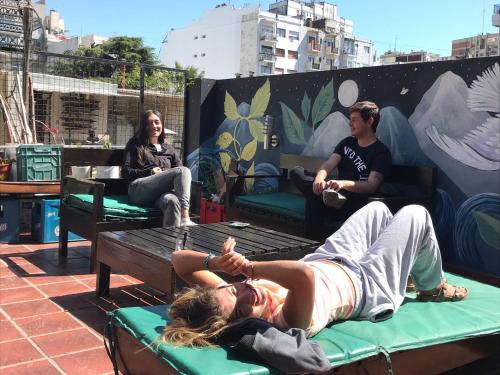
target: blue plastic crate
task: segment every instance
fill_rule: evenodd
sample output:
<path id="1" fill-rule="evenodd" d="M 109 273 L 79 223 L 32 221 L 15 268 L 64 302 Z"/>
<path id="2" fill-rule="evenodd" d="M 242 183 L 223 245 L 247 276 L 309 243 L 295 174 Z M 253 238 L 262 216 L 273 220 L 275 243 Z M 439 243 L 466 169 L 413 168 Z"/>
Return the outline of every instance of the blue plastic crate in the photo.
<path id="1" fill-rule="evenodd" d="M 21 208 L 19 199 L 5 198 L 0 198 L 0 243 L 19 243 Z"/>
<path id="2" fill-rule="evenodd" d="M 61 147 L 52 145 L 21 145 L 16 148 L 17 168 L 17 177 L 18 181 L 46 181 L 59 180 L 60 178 L 61 160 Z"/>
<path id="3" fill-rule="evenodd" d="M 44 243 L 59 242 L 59 213 L 60 199 L 39 199 L 34 201 L 34 205 L 32 211 L 32 221 L 31 228 L 32 238 L 39 242 Z M 69 231 L 68 236 L 68 241 L 80 241 L 85 239 Z"/>

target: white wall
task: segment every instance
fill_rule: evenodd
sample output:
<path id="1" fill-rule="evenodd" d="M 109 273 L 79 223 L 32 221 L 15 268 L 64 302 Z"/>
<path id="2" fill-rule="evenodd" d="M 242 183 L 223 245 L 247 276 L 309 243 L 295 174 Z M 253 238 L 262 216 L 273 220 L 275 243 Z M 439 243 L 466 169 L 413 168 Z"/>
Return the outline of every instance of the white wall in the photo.
<path id="1" fill-rule="evenodd" d="M 259 10 L 258 6 L 236 9 L 231 6 L 223 6 L 218 8 L 211 9 L 203 13 L 199 20 L 193 22 L 184 27 L 170 31 L 161 47 L 160 54 L 160 62 L 169 67 L 174 67 L 177 60 L 182 66 L 192 65 L 205 73 L 205 78 L 221 79 L 234 77 L 234 73 L 240 72 L 241 30 L 242 16 Z"/>

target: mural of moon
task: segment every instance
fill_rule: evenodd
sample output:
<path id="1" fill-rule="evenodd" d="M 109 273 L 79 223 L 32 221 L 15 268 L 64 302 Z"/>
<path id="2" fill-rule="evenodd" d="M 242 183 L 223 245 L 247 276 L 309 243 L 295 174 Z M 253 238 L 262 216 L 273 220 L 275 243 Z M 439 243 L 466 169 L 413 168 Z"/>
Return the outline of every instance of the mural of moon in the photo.
<path id="1" fill-rule="evenodd" d="M 349 107 L 353 105 L 357 101 L 359 92 L 358 87 L 355 81 L 351 80 L 345 80 L 340 86 L 338 90 L 338 98 L 341 105 L 345 107 Z"/>

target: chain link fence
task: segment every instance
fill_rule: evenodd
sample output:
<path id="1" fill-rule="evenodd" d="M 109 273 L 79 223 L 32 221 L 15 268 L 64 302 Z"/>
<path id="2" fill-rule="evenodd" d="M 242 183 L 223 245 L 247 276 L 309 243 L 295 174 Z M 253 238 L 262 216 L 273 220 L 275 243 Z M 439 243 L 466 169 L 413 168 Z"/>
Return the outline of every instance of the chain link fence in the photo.
<path id="1" fill-rule="evenodd" d="M 32 54 L 27 75 L 23 75 L 23 53 L 18 51 L 0 51 L 0 144 L 35 142 L 49 144 L 67 144 L 75 145 L 104 144 L 116 146 L 123 146 L 136 130 L 142 110 L 153 109 L 160 111 L 163 123 L 167 129 L 167 139 L 182 154 L 185 114 L 185 99 L 186 77 L 185 71 L 158 66 L 133 64 L 125 61 L 95 58 L 39 52 Z M 23 76 L 27 77 L 28 99 L 23 102 Z"/>

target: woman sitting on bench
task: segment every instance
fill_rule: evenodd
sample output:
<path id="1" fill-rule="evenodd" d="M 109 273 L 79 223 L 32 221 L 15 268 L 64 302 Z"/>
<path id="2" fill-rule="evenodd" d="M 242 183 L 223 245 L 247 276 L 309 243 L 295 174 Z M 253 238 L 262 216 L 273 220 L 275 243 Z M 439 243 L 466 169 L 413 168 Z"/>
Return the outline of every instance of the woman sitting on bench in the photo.
<path id="1" fill-rule="evenodd" d="M 191 174 L 189 168 L 183 167 L 181 161 L 173 146 L 165 143 L 165 134 L 163 125 L 160 119 L 161 115 L 158 111 L 148 110 L 141 117 L 140 128 L 136 135 L 129 140 L 125 148 L 124 160 L 122 168 L 122 175 L 128 182 L 128 196 L 131 203 L 138 206 L 149 207 L 159 207 L 163 213 L 163 227 L 196 225 L 190 220 L 189 212 L 191 181 Z"/>
<path id="2" fill-rule="evenodd" d="M 421 206 L 413 205 L 404 207 L 393 216 L 384 203 L 372 202 L 354 213 L 339 230 L 329 237 L 314 253 L 307 255 L 300 261 L 283 260 L 271 261 L 248 261 L 234 250 L 236 243 L 231 237 L 226 241 L 219 256 L 213 256 L 190 250 L 173 252 L 172 260 L 176 273 L 190 285 L 194 287 L 178 295 L 170 306 L 169 317 L 171 321 L 159 339 L 170 344 L 204 346 L 213 345 L 226 328 L 247 317 L 258 317 L 270 322 L 284 330 L 294 327 L 304 329 L 308 336 L 314 335 L 332 321 L 350 319 L 365 319 L 377 321 L 389 318 L 396 312 L 404 299 L 407 280 L 410 273 L 418 290 L 416 300 L 437 302 L 458 301 L 467 297 L 467 288 L 449 285 L 444 278 L 439 247 L 437 242 L 429 213 Z M 243 273 L 248 281 L 228 284 L 211 271 L 223 272 L 234 276 Z"/>

